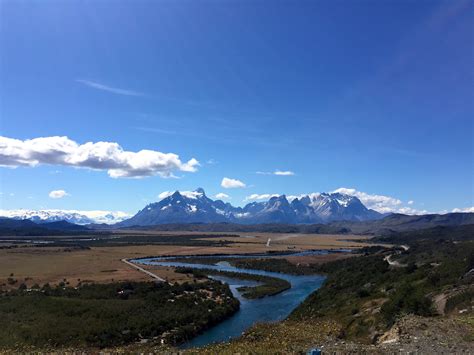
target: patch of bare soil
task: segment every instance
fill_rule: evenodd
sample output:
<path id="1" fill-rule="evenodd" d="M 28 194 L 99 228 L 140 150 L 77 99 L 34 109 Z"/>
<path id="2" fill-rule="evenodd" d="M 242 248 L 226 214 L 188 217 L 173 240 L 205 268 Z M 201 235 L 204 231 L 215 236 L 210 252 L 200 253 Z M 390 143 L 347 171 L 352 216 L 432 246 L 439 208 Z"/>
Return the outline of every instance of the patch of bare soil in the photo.
<path id="1" fill-rule="evenodd" d="M 349 342 L 339 341 L 335 341 L 324 344 L 323 349 L 330 352 L 343 353 L 378 353 L 382 354 L 393 353 L 434 354 L 469 354 L 474 352 L 474 319 L 472 316 L 458 317 L 433 317 L 427 318 L 410 315 L 402 318 L 387 332 L 381 337 L 376 345 L 366 345 Z"/>

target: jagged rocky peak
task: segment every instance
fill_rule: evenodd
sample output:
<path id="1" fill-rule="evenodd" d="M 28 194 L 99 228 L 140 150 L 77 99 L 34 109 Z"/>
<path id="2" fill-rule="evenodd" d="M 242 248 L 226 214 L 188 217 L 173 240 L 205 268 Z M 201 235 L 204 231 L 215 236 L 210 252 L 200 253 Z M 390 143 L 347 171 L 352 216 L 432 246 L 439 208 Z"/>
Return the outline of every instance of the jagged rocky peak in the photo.
<path id="1" fill-rule="evenodd" d="M 171 195 L 171 197 L 176 198 L 182 197 L 181 193 L 177 190 Z"/>
<path id="2" fill-rule="evenodd" d="M 196 189 L 195 192 L 204 196 L 205 196 L 205 192 L 203 188 L 200 187 Z"/>
<path id="3" fill-rule="evenodd" d="M 275 196 L 271 197 L 267 204 L 270 206 L 274 207 L 285 206 L 283 207 L 289 206 L 289 203 L 286 197 L 286 195 L 278 195 L 280 196 Z"/>

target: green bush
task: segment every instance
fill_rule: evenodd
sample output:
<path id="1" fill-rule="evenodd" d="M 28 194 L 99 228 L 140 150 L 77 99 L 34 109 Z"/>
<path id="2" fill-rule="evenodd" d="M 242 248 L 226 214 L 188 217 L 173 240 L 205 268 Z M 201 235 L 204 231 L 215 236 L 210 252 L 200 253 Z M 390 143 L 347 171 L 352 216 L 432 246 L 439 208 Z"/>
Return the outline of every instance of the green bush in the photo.
<path id="1" fill-rule="evenodd" d="M 406 282 L 398 288 L 396 292 L 391 295 L 389 300 L 382 305 L 381 312 L 388 325 L 392 325 L 398 316 L 402 314 L 414 314 L 424 316 L 428 316 L 433 315 L 432 302 L 424 293 L 421 288 L 416 288 Z"/>

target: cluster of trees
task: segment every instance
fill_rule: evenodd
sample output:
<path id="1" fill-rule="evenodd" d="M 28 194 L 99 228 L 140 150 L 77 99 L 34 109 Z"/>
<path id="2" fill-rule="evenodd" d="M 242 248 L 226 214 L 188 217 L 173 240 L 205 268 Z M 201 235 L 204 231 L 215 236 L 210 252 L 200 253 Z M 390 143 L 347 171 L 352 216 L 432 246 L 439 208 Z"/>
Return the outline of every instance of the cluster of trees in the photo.
<path id="1" fill-rule="evenodd" d="M 283 273 L 297 275 L 308 275 L 317 273 L 312 265 L 297 265 L 288 261 L 287 259 L 281 258 L 258 258 L 256 259 L 239 259 L 231 260 L 230 263 L 235 266 L 240 268 L 249 269 L 257 269 L 267 271 Z"/>
<path id="2" fill-rule="evenodd" d="M 239 302 L 233 297 L 228 285 L 209 280 L 204 282 L 190 284 L 188 283 L 171 285 L 164 283 L 137 283 L 133 282 L 121 283 L 84 285 L 78 288 L 45 286 L 37 290 L 20 289 L 0 294 L 0 316 L 2 323 L 0 330 L 0 348 L 13 348 L 18 346 L 55 347 L 105 347 L 123 345 L 145 338 L 159 342 L 163 339 L 166 343 L 174 345 L 185 341 L 211 326 L 218 323 L 238 310 Z"/>
<path id="3" fill-rule="evenodd" d="M 253 281 L 257 282 L 258 284 L 254 286 L 244 286 L 237 288 L 243 297 L 250 299 L 256 299 L 275 295 L 291 288 L 291 283 L 285 280 L 278 278 L 266 276 L 250 274 L 238 272 L 219 271 L 210 269 L 196 269 L 188 267 L 182 267 L 180 268 L 176 268 L 176 271 L 182 273 L 191 274 L 197 278 L 204 278 L 208 275 L 219 275 L 237 279 Z"/>

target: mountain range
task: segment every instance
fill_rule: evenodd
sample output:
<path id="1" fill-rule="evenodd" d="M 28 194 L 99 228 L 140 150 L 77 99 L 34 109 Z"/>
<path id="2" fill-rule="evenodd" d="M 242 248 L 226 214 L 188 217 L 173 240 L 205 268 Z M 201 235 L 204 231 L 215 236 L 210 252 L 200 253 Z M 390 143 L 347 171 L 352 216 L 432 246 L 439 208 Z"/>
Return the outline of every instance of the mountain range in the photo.
<path id="1" fill-rule="evenodd" d="M 0 210 L 0 217 L 4 217 L 17 220 L 28 220 L 40 224 L 53 222 L 64 221 L 79 225 L 98 223 L 112 224 L 120 222 L 130 217 L 128 214 L 121 212 L 97 211 L 86 211 L 64 210 L 46 209 L 48 210 L 38 210 L 19 209 L 15 210 Z"/>
<path id="2" fill-rule="evenodd" d="M 382 214 L 368 208 L 356 197 L 340 193 L 314 193 L 297 197 L 275 196 L 266 201 L 249 203 L 243 207 L 236 207 L 221 200 L 213 200 L 206 195 L 203 189 L 199 188 L 192 192 L 175 192 L 157 202 L 148 205 L 130 218 L 124 212 L 59 210 L 0 210 L 0 216 L 5 217 L 0 227 L 6 227 L 5 231 L 10 230 L 40 228 L 48 229 L 80 230 L 73 225 L 85 225 L 90 229 L 110 229 L 136 227 L 178 230 L 208 230 L 222 231 L 226 230 L 291 231 L 305 233 L 342 233 L 371 234 L 384 232 L 412 230 L 422 228 L 469 224 L 474 223 L 474 214 L 465 213 L 437 214 L 414 216 L 395 214 Z M 35 223 L 28 225 L 24 224 L 16 225 L 15 220 Z M 62 221 L 74 224 L 62 226 Z M 7 219 L 14 220 L 9 223 Z"/>
<path id="3" fill-rule="evenodd" d="M 284 195 L 272 197 L 267 201 L 250 203 L 243 207 L 235 207 L 220 200 L 214 200 L 207 197 L 203 189 L 199 188 L 192 193 L 183 194 L 178 191 L 160 201 L 148 205 L 132 217 L 117 224 L 117 227 L 145 226 L 174 223 L 220 223 L 225 222 L 243 224 L 277 223 L 294 224 L 326 223 L 343 220 L 350 221 L 363 221 L 379 219 L 384 216 L 376 211 L 366 208 L 357 197 L 339 193 L 316 193 L 289 199 Z"/>

